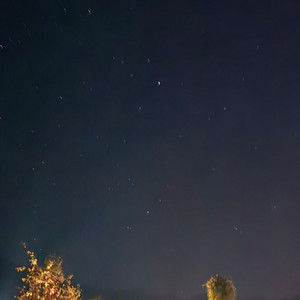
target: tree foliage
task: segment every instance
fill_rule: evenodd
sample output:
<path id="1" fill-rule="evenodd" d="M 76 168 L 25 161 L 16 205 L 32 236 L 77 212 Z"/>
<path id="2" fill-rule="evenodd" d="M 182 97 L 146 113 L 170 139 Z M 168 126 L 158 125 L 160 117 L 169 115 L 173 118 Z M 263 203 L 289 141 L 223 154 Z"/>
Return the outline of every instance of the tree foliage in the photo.
<path id="1" fill-rule="evenodd" d="M 212 277 L 208 280 L 204 286 L 207 290 L 207 295 L 209 300 L 235 300 L 236 296 L 236 290 L 231 280 L 221 276 L 217 275 L 215 276 L 217 277 Z"/>
<path id="2" fill-rule="evenodd" d="M 27 251 L 30 267 L 19 267 L 15 269 L 19 272 L 27 271 L 26 276 L 22 278 L 23 286 L 19 288 L 19 295 L 15 296 L 18 300 L 76 300 L 81 299 L 81 290 L 79 285 L 75 286 L 71 284 L 72 275 L 65 277 L 62 268 L 62 258 L 51 255 L 46 258 L 43 265 L 40 266 L 34 252 Z M 25 250 L 27 245 L 23 244 Z"/>

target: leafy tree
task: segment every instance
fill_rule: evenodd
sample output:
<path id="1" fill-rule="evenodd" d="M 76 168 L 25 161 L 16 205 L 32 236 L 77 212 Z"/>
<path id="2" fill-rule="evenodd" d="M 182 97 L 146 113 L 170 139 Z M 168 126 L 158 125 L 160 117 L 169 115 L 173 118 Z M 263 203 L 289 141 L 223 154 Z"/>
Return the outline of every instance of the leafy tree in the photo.
<path id="1" fill-rule="evenodd" d="M 62 268 L 62 258 L 51 255 L 46 258 L 43 265 L 39 265 L 37 258 L 35 256 L 34 252 L 28 251 L 30 267 L 19 267 L 15 269 L 19 272 L 27 271 L 26 277 L 22 277 L 23 287 L 19 287 L 19 295 L 14 297 L 20 300 L 76 300 L 81 299 L 81 290 L 79 285 L 75 286 L 71 284 L 72 275 L 65 277 Z M 26 245 L 24 242 L 23 246 L 26 250 Z"/>
<path id="2" fill-rule="evenodd" d="M 221 276 L 217 275 L 215 276 L 217 277 L 212 277 L 202 286 L 206 287 L 207 291 L 207 295 L 209 300 L 235 300 L 236 296 L 236 290 L 231 280 Z"/>

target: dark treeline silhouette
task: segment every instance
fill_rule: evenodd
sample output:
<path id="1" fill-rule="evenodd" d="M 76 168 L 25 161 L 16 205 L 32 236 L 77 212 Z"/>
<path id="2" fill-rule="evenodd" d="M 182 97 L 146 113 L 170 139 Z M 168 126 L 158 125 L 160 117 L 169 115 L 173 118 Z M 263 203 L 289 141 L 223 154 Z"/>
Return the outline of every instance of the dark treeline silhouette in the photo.
<path id="1" fill-rule="evenodd" d="M 86 287 L 82 286 L 83 291 L 82 296 L 83 294 L 83 300 L 87 300 L 94 299 L 100 296 L 100 300 L 208 300 L 205 292 L 189 297 L 183 297 L 185 296 L 180 297 L 175 295 L 171 293 L 164 293 L 158 294 L 145 292 L 141 291 L 119 290 L 103 290 L 90 287 Z M 237 296 L 237 300 L 273 300 L 266 297 L 245 298 Z M 284 297 L 280 300 L 300 300 L 300 294 L 299 296 Z"/>
<path id="2" fill-rule="evenodd" d="M 158 294 L 147 292 L 142 291 L 126 290 L 99 290 L 94 288 L 82 286 L 83 293 L 82 291 L 83 300 L 87 300 L 94 299 L 100 296 L 100 300 L 184 300 L 208 300 L 205 293 L 195 296 L 191 297 L 180 297 L 175 295 L 171 293 L 164 293 Z"/>

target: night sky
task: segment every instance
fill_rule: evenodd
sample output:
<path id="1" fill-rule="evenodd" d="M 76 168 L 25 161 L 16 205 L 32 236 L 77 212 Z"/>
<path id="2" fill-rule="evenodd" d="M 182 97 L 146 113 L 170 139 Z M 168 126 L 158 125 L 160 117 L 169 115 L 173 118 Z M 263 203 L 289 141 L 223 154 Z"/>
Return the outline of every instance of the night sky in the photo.
<path id="1" fill-rule="evenodd" d="M 204 293 L 202 284 L 216 274 L 232 277 L 239 299 L 263 297 L 271 300 L 300 295 L 300 183 L 300 25 L 298 1 L 89 1 L 37 1 L 3 0 L 0 5 L 0 205 L 0 299 L 12 299 L 20 282 L 14 268 L 27 262 L 27 258 L 21 245 L 22 240 L 42 261 L 48 254 L 55 253 L 64 259 L 63 268 L 66 274 L 75 274 L 74 283 L 80 283 L 84 292 L 98 294 L 109 291 L 157 295 L 169 294 L 172 299 L 190 299 Z"/>

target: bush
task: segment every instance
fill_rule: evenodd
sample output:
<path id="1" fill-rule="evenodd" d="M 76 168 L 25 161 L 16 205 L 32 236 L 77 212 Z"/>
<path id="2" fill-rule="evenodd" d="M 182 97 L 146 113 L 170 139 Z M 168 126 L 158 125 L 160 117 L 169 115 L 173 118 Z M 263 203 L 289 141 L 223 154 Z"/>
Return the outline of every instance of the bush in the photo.
<path id="1" fill-rule="evenodd" d="M 74 300 L 81 299 L 81 290 L 79 285 L 75 286 L 71 284 L 72 275 L 65 277 L 62 268 L 62 258 L 51 255 L 46 258 L 43 265 L 39 265 L 38 261 L 33 252 L 27 250 L 30 266 L 28 267 L 19 267 L 15 269 L 19 272 L 27 271 L 26 277 L 21 278 L 24 285 L 23 287 L 19 287 L 19 295 L 14 297 L 20 300 Z M 27 245 L 23 244 L 25 250 Z"/>
<path id="2" fill-rule="evenodd" d="M 207 295 L 209 300 L 235 300 L 236 296 L 236 290 L 231 280 L 228 279 L 224 277 L 217 275 L 215 276 L 217 277 L 211 277 L 204 286 L 207 290 Z"/>

